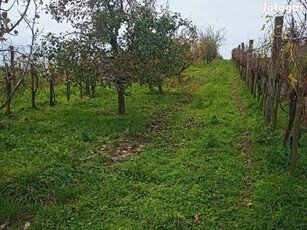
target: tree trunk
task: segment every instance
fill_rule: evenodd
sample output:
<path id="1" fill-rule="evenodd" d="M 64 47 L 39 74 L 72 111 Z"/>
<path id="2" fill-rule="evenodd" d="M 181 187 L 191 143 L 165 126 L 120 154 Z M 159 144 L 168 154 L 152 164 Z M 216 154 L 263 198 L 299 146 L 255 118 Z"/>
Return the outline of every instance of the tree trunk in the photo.
<path id="1" fill-rule="evenodd" d="M 85 95 L 86 95 L 91 98 L 90 85 L 90 81 L 89 77 L 87 77 L 85 83 L 85 93 L 84 91 Z"/>
<path id="2" fill-rule="evenodd" d="M 66 74 L 66 91 L 67 101 L 70 101 L 71 90 L 70 79 L 68 74 Z"/>
<path id="3" fill-rule="evenodd" d="M 10 115 L 11 113 L 11 100 L 10 96 L 12 92 L 11 77 L 9 71 L 10 70 L 7 70 L 6 79 L 5 78 L 6 82 L 6 90 L 7 98 L 8 102 L 6 107 L 7 109 L 7 115 Z"/>
<path id="4" fill-rule="evenodd" d="M 31 100 L 32 108 L 36 109 L 37 108 L 36 105 L 36 95 L 38 84 L 38 80 L 36 72 L 33 64 L 31 64 Z"/>
<path id="5" fill-rule="evenodd" d="M 93 82 L 91 84 L 91 96 L 94 98 L 96 94 L 96 84 L 97 83 Z"/>
<path id="6" fill-rule="evenodd" d="M 159 84 L 158 88 L 159 90 L 159 94 L 162 94 L 163 93 L 163 89 L 162 84 Z"/>
<path id="7" fill-rule="evenodd" d="M 83 84 L 81 80 L 79 84 L 80 92 L 80 98 L 83 99 Z"/>
<path id="8" fill-rule="evenodd" d="M 125 92 L 124 85 L 121 83 L 117 83 L 118 100 L 118 111 L 120 115 L 124 115 L 125 113 Z"/>
<path id="9" fill-rule="evenodd" d="M 11 46 L 9 47 L 10 51 L 10 65 L 11 65 L 10 67 L 11 79 L 14 83 L 15 85 L 17 81 L 16 78 L 15 63 L 15 55 L 14 46 Z"/>
<path id="10" fill-rule="evenodd" d="M 54 106 L 55 104 L 55 96 L 54 85 L 53 80 L 51 77 L 49 83 L 50 95 L 50 99 L 49 97 L 50 101 L 50 106 Z"/>

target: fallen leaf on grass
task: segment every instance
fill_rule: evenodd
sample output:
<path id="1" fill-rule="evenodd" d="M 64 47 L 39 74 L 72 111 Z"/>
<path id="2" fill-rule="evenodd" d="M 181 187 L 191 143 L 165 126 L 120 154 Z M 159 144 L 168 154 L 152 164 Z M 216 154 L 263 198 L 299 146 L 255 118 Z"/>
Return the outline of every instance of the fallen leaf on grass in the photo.
<path id="1" fill-rule="evenodd" d="M 0 225 L 0 230 L 1 230 L 5 229 L 8 224 L 9 223 L 5 223 Z"/>
<path id="2" fill-rule="evenodd" d="M 74 182 L 78 185 L 82 184 L 82 179 L 80 177 L 76 177 L 74 180 Z"/>
<path id="3" fill-rule="evenodd" d="M 30 222 L 26 222 L 24 226 L 23 230 L 27 230 L 30 226 L 31 225 Z"/>
<path id="4" fill-rule="evenodd" d="M 202 220 L 200 216 L 198 215 L 196 215 L 195 218 L 194 223 L 198 225 L 200 225 L 202 222 Z"/>

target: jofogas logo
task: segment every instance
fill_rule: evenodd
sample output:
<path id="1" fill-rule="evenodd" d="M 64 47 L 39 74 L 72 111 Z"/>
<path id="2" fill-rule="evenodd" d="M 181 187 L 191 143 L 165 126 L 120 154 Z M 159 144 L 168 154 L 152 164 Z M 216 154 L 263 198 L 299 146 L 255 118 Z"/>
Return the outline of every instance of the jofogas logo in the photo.
<path id="1" fill-rule="evenodd" d="M 304 3 L 298 3 L 291 5 L 284 5 L 276 3 L 269 3 L 265 2 L 264 5 L 263 12 L 261 13 L 279 12 L 284 12 L 288 13 L 297 12 L 302 12 L 307 9 L 305 7 L 303 4 Z"/>

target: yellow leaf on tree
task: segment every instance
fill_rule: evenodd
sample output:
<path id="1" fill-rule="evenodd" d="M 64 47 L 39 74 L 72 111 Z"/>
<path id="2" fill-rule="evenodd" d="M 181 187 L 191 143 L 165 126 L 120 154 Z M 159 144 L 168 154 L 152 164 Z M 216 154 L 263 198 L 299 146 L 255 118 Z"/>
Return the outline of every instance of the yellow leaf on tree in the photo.
<path id="1" fill-rule="evenodd" d="M 289 76 L 289 81 L 290 79 L 291 83 L 296 84 L 297 83 L 297 79 L 295 77 L 294 73 L 290 73 Z"/>

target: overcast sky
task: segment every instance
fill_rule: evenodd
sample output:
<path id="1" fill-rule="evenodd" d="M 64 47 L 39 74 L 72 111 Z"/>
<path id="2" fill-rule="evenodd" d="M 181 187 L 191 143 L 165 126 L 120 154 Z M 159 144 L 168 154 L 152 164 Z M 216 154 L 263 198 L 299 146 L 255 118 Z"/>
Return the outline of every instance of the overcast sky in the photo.
<path id="1" fill-rule="evenodd" d="M 271 14 L 270 12 L 263 13 L 265 3 L 273 4 L 277 3 L 280 5 L 284 5 L 287 0 L 275 0 L 271 1 L 261 0 L 169 0 L 170 7 L 173 11 L 180 12 L 184 18 L 189 18 L 200 28 L 205 26 L 208 24 L 213 25 L 215 24 L 217 28 L 225 28 L 227 31 L 225 44 L 221 49 L 221 53 L 224 58 L 230 58 L 232 49 L 242 42 L 246 42 L 250 39 L 255 39 L 256 44 L 259 37 L 261 37 L 261 29 L 265 22 L 264 15 Z M 159 3 L 164 4 L 168 1 L 165 0 L 158 0 Z"/>
<path id="2" fill-rule="evenodd" d="M 183 18 L 187 18 L 193 21 L 199 28 L 204 27 L 209 24 L 214 25 L 215 23 L 216 28 L 225 28 L 227 31 L 225 44 L 221 49 L 221 53 L 224 58 L 230 58 L 230 54 L 232 49 L 242 42 L 246 42 L 250 39 L 255 39 L 255 44 L 261 35 L 261 30 L 262 26 L 265 22 L 264 15 L 268 14 L 268 12 L 264 14 L 263 11 L 265 3 L 270 4 L 276 3 L 280 5 L 285 5 L 286 0 L 275 0 L 271 1 L 261 0 L 187 0 L 169 0 L 170 9 L 174 12 L 179 12 Z M 41 15 L 39 28 L 44 28 L 44 32 L 64 32 L 69 29 L 69 26 L 52 21 L 49 15 Z M 26 32 L 20 31 L 22 38 L 17 41 L 21 44 L 24 44 L 27 40 Z M 165 5 L 168 0 L 157 0 L 159 5 Z"/>

